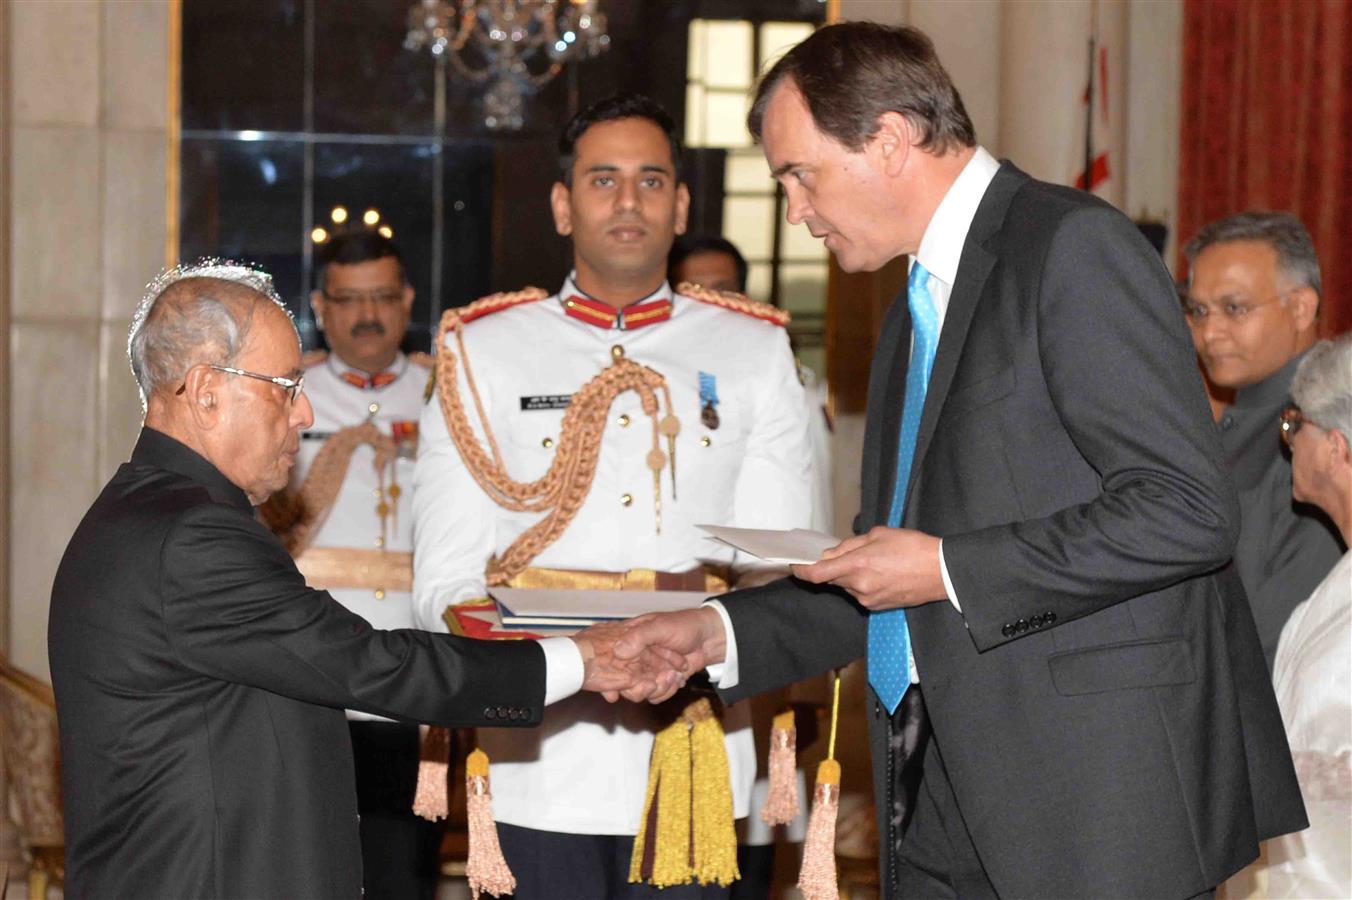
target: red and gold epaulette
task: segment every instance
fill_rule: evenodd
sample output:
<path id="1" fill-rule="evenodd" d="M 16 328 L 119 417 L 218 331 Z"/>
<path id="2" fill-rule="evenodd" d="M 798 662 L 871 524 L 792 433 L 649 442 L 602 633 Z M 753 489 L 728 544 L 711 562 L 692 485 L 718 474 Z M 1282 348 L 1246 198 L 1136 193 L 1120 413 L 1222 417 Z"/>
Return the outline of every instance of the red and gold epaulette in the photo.
<path id="1" fill-rule="evenodd" d="M 782 327 L 787 326 L 791 319 L 790 313 L 765 303 L 752 301 L 743 294 L 734 292 L 713 290 L 692 282 L 683 282 L 676 287 L 676 292 L 696 300 L 756 318 Z"/>
<path id="2" fill-rule="evenodd" d="M 302 355 L 301 364 L 302 369 L 308 369 L 322 364 L 327 360 L 328 352 L 322 349 L 316 349 L 307 352 Z"/>
<path id="3" fill-rule="evenodd" d="M 454 307 L 446 310 L 443 314 L 443 326 L 447 324 L 447 318 L 453 319 L 462 325 L 499 311 L 526 303 L 538 301 L 550 296 L 545 290 L 534 287 L 528 287 L 519 291 L 494 293 L 462 307 Z"/>
<path id="4" fill-rule="evenodd" d="M 435 360 L 433 356 L 427 353 L 419 351 L 415 351 L 407 354 L 407 358 L 410 363 L 420 367 L 425 370 L 431 370 L 435 364 Z"/>

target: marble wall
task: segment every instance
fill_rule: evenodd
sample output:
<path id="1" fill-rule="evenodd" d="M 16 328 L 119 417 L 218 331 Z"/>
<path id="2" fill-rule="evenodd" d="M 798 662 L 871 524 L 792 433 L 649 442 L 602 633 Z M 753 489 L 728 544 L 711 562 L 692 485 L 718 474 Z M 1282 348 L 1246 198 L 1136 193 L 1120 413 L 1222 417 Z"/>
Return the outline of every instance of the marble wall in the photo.
<path id="1" fill-rule="evenodd" d="M 166 138 L 170 4 L 164 0 L 110 0 L 74 3 L 16 0 L 10 3 L 4 41 L 9 190 L 4 200 L 8 214 L 8 364 L 4 372 L 9 404 L 8 543 L 9 654 L 15 665 L 47 679 L 46 618 L 52 579 L 65 544 L 96 492 L 129 452 L 140 423 L 140 407 L 125 358 L 125 331 L 143 285 L 164 262 L 166 236 Z"/>

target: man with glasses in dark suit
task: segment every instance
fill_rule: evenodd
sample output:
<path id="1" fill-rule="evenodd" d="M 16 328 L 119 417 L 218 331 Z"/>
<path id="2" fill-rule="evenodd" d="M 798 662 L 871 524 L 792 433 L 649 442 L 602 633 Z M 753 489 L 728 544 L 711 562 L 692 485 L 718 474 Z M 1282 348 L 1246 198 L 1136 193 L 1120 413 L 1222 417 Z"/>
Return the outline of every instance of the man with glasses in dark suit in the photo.
<path id="1" fill-rule="evenodd" d="M 1320 268 L 1310 236 L 1298 218 L 1286 212 L 1249 211 L 1208 223 L 1185 247 L 1189 268 L 1184 307 L 1197 350 L 1213 384 L 1236 391 L 1234 400 L 1218 421 L 1228 469 L 1240 499 L 1241 523 L 1233 561 L 1247 594 L 1269 669 L 1272 665 L 1281 630 L 1296 605 L 1305 600 L 1338 560 L 1343 550 L 1335 528 L 1318 508 L 1293 500 L 1291 458 L 1278 439 L 1273 424 L 1289 400 L 1290 385 L 1297 367 L 1316 340 L 1321 291 Z"/>

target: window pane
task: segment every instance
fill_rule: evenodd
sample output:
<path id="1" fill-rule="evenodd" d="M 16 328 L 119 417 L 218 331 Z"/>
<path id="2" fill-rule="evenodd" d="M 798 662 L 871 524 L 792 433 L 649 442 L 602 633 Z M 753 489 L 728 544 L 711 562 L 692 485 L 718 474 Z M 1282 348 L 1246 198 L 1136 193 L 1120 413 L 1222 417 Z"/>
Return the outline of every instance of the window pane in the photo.
<path id="1" fill-rule="evenodd" d="M 184 138 L 181 145 L 180 257 L 186 261 L 202 256 L 216 256 L 257 264 L 273 275 L 275 287 L 294 313 L 300 313 L 308 286 L 303 283 L 302 268 L 304 231 L 302 213 L 303 181 L 303 146 L 300 142 L 252 141 Z"/>
<path id="2" fill-rule="evenodd" d="M 826 253 L 822 240 L 812 236 L 805 224 L 790 224 L 786 222 L 780 236 L 780 255 L 783 260 L 810 261 L 816 262 L 824 260 Z"/>
<path id="3" fill-rule="evenodd" d="M 810 264 L 800 263 L 782 263 L 779 270 L 780 286 L 780 306 L 794 313 L 820 313 L 825 309 L 827 274 L 827 266 L 824 262 Z"/>
<path id="4" fill-rule="evenodd" d="M 705 92 L 702 86 L 694 82 L 687 84 L 686 97 L 685 143 L 689 147 L 705 147 L 705 109 L 704 102 Z"/>
<path id="5" fill-rule="evenodd" d="M 269 0 L 235 0 L 225 3 L 208 0 L 185 0 L 182 5 L 183 29 L 182 80 L 182 125 L 184 129 L 223 130 L 301 130 L 304 126 L 304 3 Z"/>
<path id="6" fill-rule="evenodd" d="M 706 26 L 707 42 L 704 52 L 704 81 L 707 86 L 740 89 L 749 89 L 753 78 L 752 45 L 752 25 L 747 21 L 707 21 Z"/>
<path id="7" fill-rule="evenodd" d="M 775 184 L 769 175 L 769 169 L 763 156 L 758 149 L 748 152 L 730 152 L 726 158 L 725 181 L 725 190 L 730 193 L 771 193 Z"/>
<path id="8" fill-rule="evenodd" d="M 753 263 L 748 266 L 748 281 L 746 293 L 749 298 L 765 302 L 769 300 L 771 293 L 771 283 L 772 271 L 769 263 Z"/>
<path id="9" fill-rule="evenodd" d="M 428 135 L 434 134 L 433 108 L 436 68 L 430 51 L 411 52 L 403 46 L 408 20 L 393 13 L 387 0 L 346 0 L 340 3 L 314 3 L 315 54 L 314 63 L 314 130 L 323 133 L 366 133 Z"/>
<path id="10" fill-rule="evenodd" d="M 794 45 L 807 38 L 813 32 L 813 26 L 808 23 L 784 22 L 771 22 L 762 24 L 760 34 L 760 58 L 757 62 L 759 71 L 763 71 Z"/>
<path id="11" fill-rule="evenodd" d="M 704 146 L 717 147 L 739 147 L 751 145 L 750 136 L 745 127 L 746 115 L 749 110 L 750 96 L 742 92 L 726 93 L 708 92 L 706 96 L 705 115 L 705 137 Z"/>
<path id="12" fill-rule="evenodd" d="M 723 228 L 725 237 L 739 247 L 746 258 L 768 259 L 771 255 L 771 248 L 774 208 L 773 200 L 769 197 L 727 197 L 724 202 Z"/>
<path id="13" fill-rule="evenodd" d="M 695 19 L 690 22 L 688 33 L 687 66 L 687 80 L 702 83 L 704 78 L 705 47 L 707 39 L 705 20 Z"/>

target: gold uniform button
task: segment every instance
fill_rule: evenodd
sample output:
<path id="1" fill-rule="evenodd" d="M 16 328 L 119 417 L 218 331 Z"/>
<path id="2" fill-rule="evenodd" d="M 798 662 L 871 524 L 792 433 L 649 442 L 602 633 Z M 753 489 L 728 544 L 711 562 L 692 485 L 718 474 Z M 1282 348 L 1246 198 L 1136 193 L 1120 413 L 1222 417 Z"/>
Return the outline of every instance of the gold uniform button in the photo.
<path id="1" fill-rule="evenodd" d="M 630 417 L 626 414 L 622 414 L 618 417 L 617 421 L 620 427 L 627 427 L 630 423 Z"/>
<path id="2" fill-rule="evenodd" d="M 380 537 L 376 537 L 374 541 L 374 545 L 378 548 L 383 547 L 385 543 L 384 539 Z"/>
<path id="3" fill-rule="evenodd" d="M 374 496 L 378 499 L 383 499 L 383 492 L 380 488 L 376 488 L 373 492 Z"/>
<path id="4" fill-rule="evenodd" d="M 633 501 L 632 495 L 626 493 L 621 496 L 620 501 L 623 506 L 627 507 L 631 505 Z"/>
<path id="5" fill-rule="evenodd" d="M 374 593 L 375 599 L 379 600 L 383 600 L 385 596 L 385 591 L 382 589 L 377 589 Z"/>
<path id="6" fill-rule="evenodd" d="M 703 436 L 700 440 L 701 446 L 705 447 L 709 447 L 711 444 L 711 438 L 708 436 Z"/>
<path id="7" fill-rule="evenodd" d="M 543 448 L 548 449 L 554 447 L 554 440 L 550 437 L 546 437 L 542 440 L 541 444 Z"/>
<path id="8" fill-rule="evenodd" d="M 374 414 L 378 412 L 380 408 L 379 403 L 373 402 L 368 405 L 368 413 Z"/>

